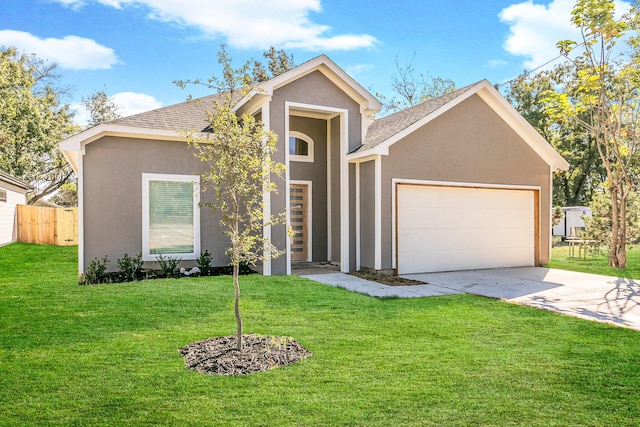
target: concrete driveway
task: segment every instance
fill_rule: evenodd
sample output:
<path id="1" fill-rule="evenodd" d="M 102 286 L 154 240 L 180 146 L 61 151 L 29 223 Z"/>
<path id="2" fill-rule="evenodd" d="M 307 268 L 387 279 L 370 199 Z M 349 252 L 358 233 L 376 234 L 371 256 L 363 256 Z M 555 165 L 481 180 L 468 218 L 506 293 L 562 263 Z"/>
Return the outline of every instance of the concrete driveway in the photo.
<path id="1" fill-rule="evenodd" d="M 590 320 L 605 322 L 640 330 L 640 281 L 627 279 L 537 267 L 522 267 L 438 273 L 411 274 L 402 276 L 411 279 L 423 281 L 426 285 L 404 286 L 388 286 L 340 273 L 306 275 L 302 276 L 317 281 L 377 297 L 392 296 L 408 298 L 463 293 L 467 293 L 502 299 L 512 302 L 566 314 Z"/>
<path id="2" fill-rule="evenodd" d="M 640 330 L 640 282 L 628 279 L 537 267 L 524 267 L 440 273 L 406 275 L 407 278 L 424 281 L 431 285 L 453 290 L 496 298 L 592 320 L 605 322 Z"/>

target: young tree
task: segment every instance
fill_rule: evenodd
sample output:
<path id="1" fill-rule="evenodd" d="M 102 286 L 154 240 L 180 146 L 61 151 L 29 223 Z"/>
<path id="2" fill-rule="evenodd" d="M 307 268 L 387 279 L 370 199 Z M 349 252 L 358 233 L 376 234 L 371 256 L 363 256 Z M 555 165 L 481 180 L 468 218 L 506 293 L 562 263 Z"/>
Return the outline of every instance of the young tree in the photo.
<path id="1" fill-rule="evenodd" d="M 212 77 L 206 85 L 221 94 L 209 113 L 210 133 L 204 134 L 187 133 L 189 145 L 195 148 L 195 155 L 206 165 L 201 177 L 204 191 L 213 191 L 213 197 L 210 201 L 202 202 L 220 216 L 220 224 L 230 243 L 227 253 L 233 268 L 234 296 L 234 308 L 237 325 L 237 349 L 243 351 L 243 329 L 239 301 L 240 294 L 239 277 L 239 267 L 243 262 L 253 263 L 276 257 L 285 252 L 276 248 L 263 234 L 264 227 L 283 222 L 285 218 L 284 214 L 267 216 L 264 212 L 264 194 L 276 191 L 276 184 L 273 179 L 282 176 L 285 166 L 274 161 L 271 156 L 276 150 L 278 137 L 274 132 L 266 130 L 263 123 L 250 114 L 237 115 L 232 106 L 240 96 L 248 95 L 254 89 L 249 72 L 249 61 L 242 68 L 234 69 L 223 45 L 217 60 L 223 67 L 222 78 Z M 188 82 L 175 82 L 183 87 Z"/>
<path id="2" fill-rule="evenodd" d="M 550 91 L 547 101 L 550 107 L 550 115 L 557 120 L 572 120 L 594 140 L 606 174 L 605 186 L 609 193 L 611 206 L 611 235 L 609 247 L 609 266 L 626 269 L 627 212 L 630 195 L 638 177 L 638 151 L 640 140 L 640 94 L 638 90 L 640 62 L 636 54 L 618 59 L 614 58 L 614 48 L 637 19 L 637 3 L 632 9 L 630 15 L 619 21 L 614 17 L 615 3 L 603 0 L 578 0 L 572 12 L 572 23 L 581 30 L 582 40 L 580 44 L 570 40 L 558 42 L 561 53 L 568 57 L 575 47 L 580 46 L 583 52 L 571 60 L 575 70 L 575 78 L 558 91 Z M 631 45 L 637 54 L 637 46 Z"/>
<path id="3" fill-rule="evenodd" d="M 102 90 L 93 92 L 89 97 L 83 97 L 82 102 L 83 107 L 90 113 L 90 119 L 86 127 L 92 127 L 102 123 L 117 119 L 121 117 L 119 111 L 121 108 L 113 99 L 108 96 L 104 90 Z"/>
<path id="4" fill-rule="evenodd" d="M 15 48 L 0 49 L 0 168 L 32 185 L 37 189 L 28 202 L 31 204 L 52 193 L 69 180 L 73 172 L 58 149 L 57 143 L 79 130 L 72 120 L 73 116 L 68 105 L 60 103 L 60 97 L 64 90 L 54 85 L 57 78 L 55 74 L 55 64 L 47 64 L 33 55 L 19 54 Z"/>

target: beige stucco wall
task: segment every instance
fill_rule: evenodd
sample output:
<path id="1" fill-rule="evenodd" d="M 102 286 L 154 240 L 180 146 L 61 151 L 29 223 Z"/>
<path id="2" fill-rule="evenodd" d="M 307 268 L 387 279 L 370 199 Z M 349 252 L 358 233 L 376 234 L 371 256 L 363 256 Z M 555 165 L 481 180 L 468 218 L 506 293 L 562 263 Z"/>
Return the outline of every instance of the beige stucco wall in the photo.
<path id="1" fill-rule="evenodd" d="M 360 227 L 360 264 L 362 268 L 375 269 L 375 165 L 374 161 L 368 161 L 360 164 L 360 210 L 361 214 Z"/>
<path id="2" fill-rule="evenodd" d="M 83 198 L 84 268 L 95 257 L 101 258 L 106 254 L 111 261 L 110 270 L 117 270 L 116 260 L 122 257 L 125 252 L 132 256 L 142 250 L 142 173 L 154 173 L 192 175 L 202 169 L 201 164 L 184 142 L 162 141 L 124 138 L 118 137 L 105 137 L 87 145 L 83 160 L 84 176 L 82 200 Z M 213 220 L 210 208 L 202 207 L 201 212 L 201 248 L 203 252 L 207 249 L 213 254 L 214 265 L 227 265 L 229 260 L 223 252 L 227 246 L 225 237 L 220 230 L 217 220 Z M 206 201 L 209 196 L 201 193 L 201 201 Z"/>
<path id="3" fill-rule="evenodd" d="M 390 147 L 389 156 L 382 156 L 382 269 L 392 269 L 392 179 L 397 178 L 469 183 L 483 183 L 540 187 L 540 224 L 539 261 L 547 264 L 549 257 L 550 229 L 550 203 L 551 179 L 549 167 L 479 96 L 475 95 Z"/>

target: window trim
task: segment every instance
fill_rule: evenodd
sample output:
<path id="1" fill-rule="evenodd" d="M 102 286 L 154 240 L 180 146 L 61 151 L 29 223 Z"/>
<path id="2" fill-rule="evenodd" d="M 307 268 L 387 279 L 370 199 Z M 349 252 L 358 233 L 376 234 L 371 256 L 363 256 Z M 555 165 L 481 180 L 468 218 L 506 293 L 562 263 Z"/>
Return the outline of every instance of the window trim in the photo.
<path id="1" fill-rule="evenodd" d="M 289 131 L 289 138 L 293 137 L 300 139 L 304 141 L 308 144 L 308 155 L 297 155 L 289 153 L 289 157 L 290 161 L 305 162 L 314 162 L 314 142 L 312 138 L 305 134 L 301 132 L 295 131 Z M 289 150 L 289 140 L 287 140 L 287 150 Z"/>
<path id="2" fill-rule="evenodd" d="M 194 233 L 194 244 L 193 252 L 189 253 L 174 253 L 166 255 L 176 258 L 180 258 L 183 260 L 195 260 L 200 254 L 200 175 L 194 175 L 160 174 L 153 173 L 142 173 L 142 257 L 144 261 L 157 261 L 158 254 L 151 254 L 149 246 L 149 182 L 154 181 L 183 182 L 190 182 L 194 184 L 194 195 L 193 199 L 194 205 L 193 213 Z"/>
<path id="3" fill-rule="evenodd" d="M 6 203 L 8 200 L 8 194 L 6 189 L 0 188 L 0 202 Z"/>

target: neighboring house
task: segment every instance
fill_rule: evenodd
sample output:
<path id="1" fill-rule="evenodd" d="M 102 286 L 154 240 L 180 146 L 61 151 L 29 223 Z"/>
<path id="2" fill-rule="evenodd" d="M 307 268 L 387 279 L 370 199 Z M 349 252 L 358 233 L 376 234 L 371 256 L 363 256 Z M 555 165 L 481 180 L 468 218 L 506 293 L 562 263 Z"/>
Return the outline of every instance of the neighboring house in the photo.
<path id="1" fill-rule="evenodd" d="M 27 204 L 28 200 L 27 193 L 34 189 L 31 185 L 5 172 L 0 171 L 0 245 L 2 245 L 16 241 L 17 236 L 16 221 L 16 205 L 21 204 Z"/>
<path id="2" fill-rule="evenodd" d="M 266 210 L 273 213 L 287 211 L 290 223 L 297 235 L 289 239 L 284 225 L 268 228 L 263 232 L 277 246 L 286 250 L 286 255 L 263 264 L 264 275 L 287 275 L 296 261 L 328 261 L 338 263 L 345 273 L 363 268 L 377 271 L 403 273 L 543 264 L 549 261 L 551 238 L 551 204 L 552 172 L 569 168 L 567 162 L 542 138 L 486 80 L 384 118 L 373 120 L 369 117 L 380 110 L 381 103 L 323 54 L 267 82 L 250 98 L 242 98 L 235 106 L 237 113 L 252 113 L 280 136 L 276 160 L 287 165 L 286 177 L 279 185 L 279 192 L 266 197 Z M 81 273 L 93 258 L 107 255 L 112 260 L 141 251 L 145 260 L 154 261 L 159 253 L 192 261 L 207 248 L 218 265 L 225 265 L 227 241 L 207 208 L 198 208 L 200 163 L 179 132 L 185 130 L 207 131 L 206 112 L 216 94 L 194 102 L 187 102 L 119 119 L 86 130 L 60 143 L 61 149 L 79 177 L 79 265 Z"/>
<path id="3" fill-rule="evenodd" d="M 563 216 L 560 222 L 553 227 L 553 235 L 557 236 L 575 238 L 579 237 L 579 232 L 585 230 L 585 224 L 583 218 L 585 216 L 592 216 L 592 212 L 590 208 L 585 206 L 574 206 L 570 207 L 562 207 Z"/>

